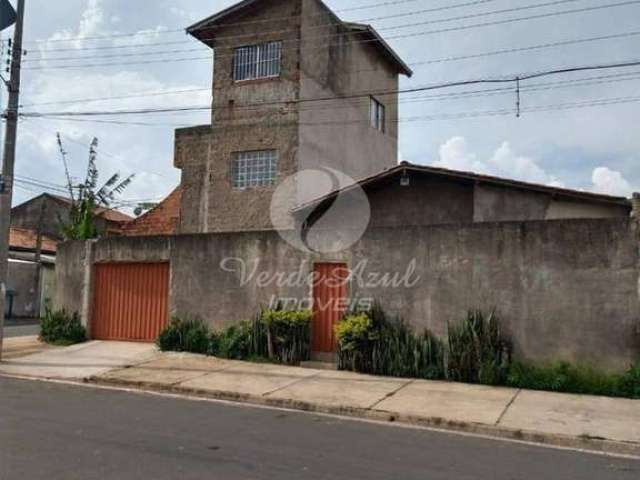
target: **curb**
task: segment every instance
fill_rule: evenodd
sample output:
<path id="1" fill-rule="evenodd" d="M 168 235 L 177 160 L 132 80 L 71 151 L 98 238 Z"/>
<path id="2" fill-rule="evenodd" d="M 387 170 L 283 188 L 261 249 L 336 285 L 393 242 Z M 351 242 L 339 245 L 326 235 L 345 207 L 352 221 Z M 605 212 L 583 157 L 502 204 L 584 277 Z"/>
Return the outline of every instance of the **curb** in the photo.
<path id="1" fill-rule="evenodd" d="M 622 455 L 640 458 L 640 443 L 618 441 L 584 436 L 578 437 L 534 431 L 519 430 L 493 425 L 453 421 L 441 418 L 416 416 L 381 410 L 357 407 L 337 406 L 329 406 L 307 402 L 231 392 L 199 389 L 150 382 L 105 378 L 96 376 L 83 379 L 83 383 L 115 387 L 123 387 L 158 393 L 168 393 L 176 395 L 186 395 L 208 399 L 227 401 L 259 406 L 263 406 L 349 417 L 390 423 L 395 422 L 408 425 L 483 436 L 557 447 L 582 450 L 593 453 Z"/>

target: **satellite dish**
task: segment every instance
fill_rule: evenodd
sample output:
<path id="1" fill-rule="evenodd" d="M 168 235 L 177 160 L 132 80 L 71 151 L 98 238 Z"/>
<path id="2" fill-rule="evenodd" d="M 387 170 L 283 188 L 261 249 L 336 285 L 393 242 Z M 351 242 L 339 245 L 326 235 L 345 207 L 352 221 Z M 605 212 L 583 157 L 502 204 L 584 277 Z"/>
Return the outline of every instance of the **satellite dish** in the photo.
<path id="1" fill-rule="evenodd" d="M 8 0 L 0 0 L 0 31 L 5 29 L 9 27 L 15 23 L 17 18 L 16 11 Z"/>

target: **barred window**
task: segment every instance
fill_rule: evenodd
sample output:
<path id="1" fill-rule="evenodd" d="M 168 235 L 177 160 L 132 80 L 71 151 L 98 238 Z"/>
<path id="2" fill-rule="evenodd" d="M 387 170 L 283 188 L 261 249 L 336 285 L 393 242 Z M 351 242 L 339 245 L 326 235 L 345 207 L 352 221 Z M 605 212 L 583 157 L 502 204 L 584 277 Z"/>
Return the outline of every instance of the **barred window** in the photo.
<path id="1" fill-rule="evenodd" d="M 276 77 L 280 75 L 281 63 L 281 48 L 282 42 L 278 41 L 255 45 L 247 46 L 236 48 L 234 52 L 233 79 L 238 81 L 272 77 Z"/>
<path id="2" fill-rule="evenodd" d="M 386 131 L 385 130 L 385 120 L 386 113 L 385 106 L 377 100 L 371 96 L 370 101 L 370 123 L 372 127 L 382 132 Z"/>
<path id="3" fill-rule="evenodd" d="M 232 155 L 232 165 L 231 174 L 233 187 L 241 189 L 253 187 L 260 187 L 273 185 L 277 175 L 277 165 L 278 155 L 276 150 L 265 150 L 261 151 L 236 152 Z"/>

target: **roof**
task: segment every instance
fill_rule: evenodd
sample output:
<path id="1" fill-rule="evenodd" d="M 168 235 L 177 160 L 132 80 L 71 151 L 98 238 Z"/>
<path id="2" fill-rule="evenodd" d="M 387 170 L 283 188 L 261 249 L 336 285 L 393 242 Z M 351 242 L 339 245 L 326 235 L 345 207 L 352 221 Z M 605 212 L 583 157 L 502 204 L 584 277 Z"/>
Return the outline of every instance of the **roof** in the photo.
<path id="1" fill-rule="evenodd" d="M 407 162 L 403 162 L 397 166 L 383 171 L 378 174 L 368 177 L 346 187 L 334 191 L 300 206 L 293 211 L 300 212 L 316 206 L 326 201 L 333 199 L 338 195 L 352 189 L 357 185 L 363 188 L 370 187 L 388 180 L 392 177 L 413 172 L 438 176 L 517 189 L 545 193 L 556 196 L 591 202 L 614 204 L 626 207 L 632 206 L 630 200 L 624 197 L 613 196 L 532 183 L 471 172 L 454 170 L 444 168 L 412 164 Z"/>
<path id="2" fill-rule="evenodd" d="M 14 227 L 10 227 L 10 248 L 20 250 L 36 250 L 37 242 L 37 232 L 34 230 Z M 57 242 L 53 239 L 46 236 L 42 236 L 42 251 L 53 253 L 57 251 Z"/>
<path id="3" fill-rule="evenodd" d="M 319 0 L 318 1 L 336 21 L 341 24 L 352 32 L 365 35 L 392 64 L 395 65 L 399 72 L 410 77 L 414 74 L 408 66 L 380 35 L 369 25 L 346 22 L 342 21 L 323 1 Z M 204 36 L 204 31 L 222 25 L 224 20 L 235 15 L 241 15 L 248 12 L 252 7 L 256 7 L 258 3 L 264 0 L 243 0 L 186 28 L 186 32 L 206 44 L 211 46 L 211 42 L 204 41 L 212 39 L 210 35 Z"/>
<path id="4" fill-rule="evenodd" d="M 122 236 L 172 235 L 176 234 L 179 226 L 182 191 L 180 186 L 172 191 L 167 197 L 154 208 L 137 218 L 123 225 L 121 231 Z"/>
<path id="5" fill-rule="evenodd" d="M 95 210 L 95 215 L 109 221 L 114 222 L 128 222 L 134 219 L 132 217 L 112 208 L 98 207 Z M 43 194 L 51 197 L 66 204 L 71 205 L 72 201 L 67 197 L 57 195 L 47 194 Z"/>

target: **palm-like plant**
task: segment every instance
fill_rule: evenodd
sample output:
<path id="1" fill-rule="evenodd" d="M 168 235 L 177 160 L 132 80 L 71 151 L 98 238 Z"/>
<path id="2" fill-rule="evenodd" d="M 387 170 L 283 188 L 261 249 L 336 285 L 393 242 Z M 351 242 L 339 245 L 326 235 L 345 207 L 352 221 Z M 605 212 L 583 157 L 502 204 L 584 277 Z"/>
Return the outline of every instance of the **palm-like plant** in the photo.
<path id="1" fill-rule="evenodd" d="M 110 209 L 117 195 L 121 194 L 131 182 L 134 176 L 133 174 L 123 179 L 119 173 L 114 174 L 98 189 L 99 174 L 96 164 L 97 155 L 98 139 L 94 137 L 90 144 L 88 164 L 85 178 L 80 184 L 74 184 L 70 175 L 67 160 L 67 153 L 64 148 L 60 134 L 57 133 L 57 142 L 64 167 L 71 204 L 68 221 L 62 221 L 62 233 L 66 240 L 83 240 L 96 238 L 99 234 L 94 221 L 96 208 Z"/>

